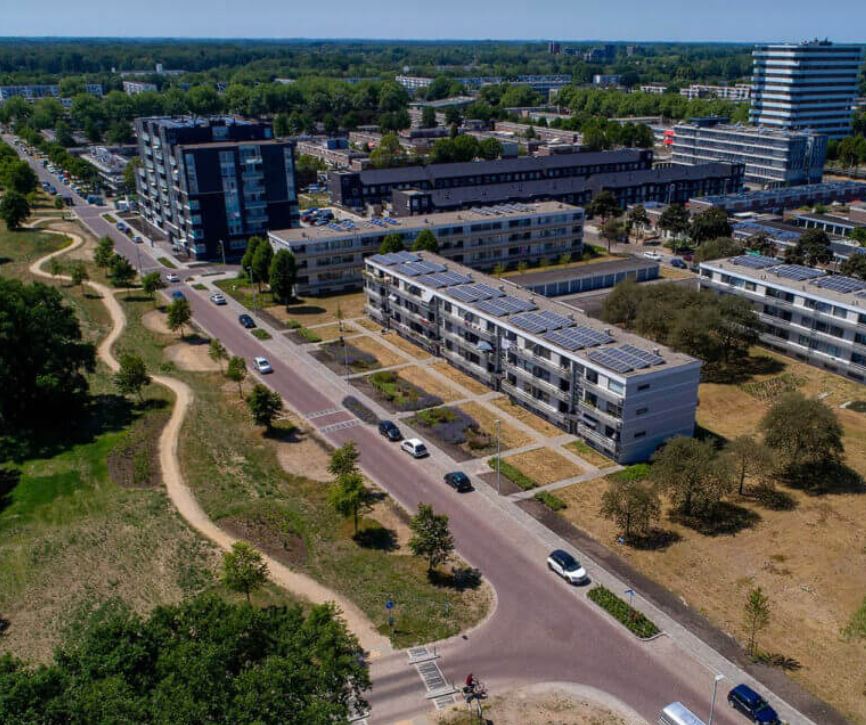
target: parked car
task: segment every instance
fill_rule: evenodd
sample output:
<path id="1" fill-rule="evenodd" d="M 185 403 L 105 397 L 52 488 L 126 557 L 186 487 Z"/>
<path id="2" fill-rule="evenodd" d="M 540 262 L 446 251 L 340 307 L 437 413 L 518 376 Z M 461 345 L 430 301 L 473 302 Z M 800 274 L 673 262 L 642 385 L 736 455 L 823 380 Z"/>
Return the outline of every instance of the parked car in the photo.
<path id="1" fill-rule="evenodd" d="M 122 222 L 116 222 L 115 226 L 117 230 L 123 232 L 127 229 L 126 225 Z"/>
<path id="2" fill-rule="evenodd" d="M 402 440 L 402 434 L 396 424 L 389 420 L 382 420 L 378 425 L 378 430 L 381 435 L 385 436 L 388 440 L 394 442 Z"/>
<path id="3" fill-rule="evenodd" d="M 774 725 L 780 722 L 777 713 L 767 702 L 764 698 L 744 683 L 733 688 L 729 693 L 727 698 L 730 705 L 743 714 L 753 722 L 762 725 Z"/>
<path id="4" fill-rule="evenodd" d="M 165 275 L 165 279 L 167 283 L 177 283 L 180 279 L 176 273 L 170 272 Z"/>
<path id="5" fill-rule="evenodd" d="M 679 702 L 675 702 L 666 706 L 661 712 L 657 721 L 659 725 L 705 725 L 704 721 Z"/>
<path id="6" fill-rule="evenodd" d="M 137 244 L 142 243 L 143 240 L 141 236 L 137 234 L 133 234 L 131 237 L 132 242 Z"/>
<path id="7" fill-rule="evenodd" d="M 683 259 L 687 262 L 692 262 L 694 258 L 694 256 L 692 252 L 686 252 L 681 255 Z"/>
<path id="8" fill-rule="evenodd" d="M 186 297 L 184 293 L 180 290 L 175 290 L 171 292 L 171 296 L 172 300 L 177 300 L 186 299 Z"/>
<path id="9" fill-rule="evenodd" d="M 676 257 L 671 259 L 670 264 L 673 267 L 680 269 L 687 269 L 688 267 L 687 263 L 682 259 Z"/>
<path id="10" fill-rule="evenodd" d="M 252 329 L 256 327 L 256 323 L 250 315 L 246 314 L 241 314 L 238 319 L 240 324 L 247 329 Z"/>
<path id="11" fill-rule="evenodd" d="M 471 481 L 467 475 L 461 471 L 446 473 L 444 479 L 445 483 L 461 493 L 471 491 L 472 487 Z"/>
<path id="12" fill-rule="evenodd" d="M 661 261 L 662 257 L 658 252 L 652 251 L 647 251 L 643 253 L 643 257 L 650 259 L 654 261 Z"/>
<path id="13" fill-rule="evenodd" d="M 268 374 L 273 372 L 273 368 L 269 362 L 265 357 L 258 356 L 253 358 L 253 364 L 255 368 L 259 373 L 264 374 Z"/>
<path id="14" fill-rule="evenodd" d="M 220 306 L 228 304 L 224 295 L 220 293 L 213 293 L 210 297 L 210 301 L 216 305 Z"/>
<path id="15" fill-rule="evenodd" d="M 572 584 L 580 584 L 588 581 L 588 576 L 586 571 L 577 559 L 567 552 L 563 550 L 558 549 L 551 552 L 547 559 L 548 568 Z"/>
<path id="16" fill-rule="evenodd" d="M 414 458 L 420 458 L 430 455 L 424 443 L 420 439 L 412 438 L 403 441 L 400 449 L 408 453 Z"/>

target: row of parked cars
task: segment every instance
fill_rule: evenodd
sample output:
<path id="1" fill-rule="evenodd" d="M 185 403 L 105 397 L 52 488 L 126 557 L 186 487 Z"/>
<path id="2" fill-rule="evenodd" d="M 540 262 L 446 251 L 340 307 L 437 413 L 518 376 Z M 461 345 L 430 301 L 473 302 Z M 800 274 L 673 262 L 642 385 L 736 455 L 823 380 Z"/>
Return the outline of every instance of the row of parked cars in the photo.
<path id="1" fill-rule="evenodd" d="M 779 725 L 780 721 L 777 713 L 769 704 L 764 697 L 746 684 L 739 684 L 730 690 L 727 697 L 728 704 L 735 710 L 741 713 L 750 721 L 759 725 Z M 660 714 L 658 721 L 659 725 L 706 725 L 704 721 L 679 702 L 674 702 L 665 707 Z"/>

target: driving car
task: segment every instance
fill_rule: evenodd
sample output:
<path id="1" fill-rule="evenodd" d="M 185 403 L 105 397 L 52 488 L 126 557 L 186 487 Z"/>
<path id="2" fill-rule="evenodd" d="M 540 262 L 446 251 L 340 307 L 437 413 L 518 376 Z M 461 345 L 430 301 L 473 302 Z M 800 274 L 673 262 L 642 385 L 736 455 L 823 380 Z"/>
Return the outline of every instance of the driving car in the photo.
<path id="1" fill-rule="evenodd" d="M 220 293 L 214 293 L 210 295 L 210 301 L 216 305 L 220 306 L 228 304 L 224 295 Z"/>
<path id="2" fill-rule="evenodd" d="M 588 576 L 586 571 L 577 559 L 567 552 L 560 549 L 552 551 L 547 560 L 548 568 L 572 584 L 579 584 L 588 581 Z"/>
<path id="3" fill-rule="evenodd" d="M 134 243 L 138 244 L 142 243 L 143 240 L 141 236 L 137 234 L 133 234 L 131 237 L 131 241 Z"/>
<path id="4" fill-rule="evenodd" d="M 258 356 L 253 358 L 253 364 L 255 368 L 259 373 L 264 374 L 268 374 L 273 372 L 273 368 L 269 362 L 265 357 Z"/>
<path id="5" fill-rule="evenodd" d="M 727 698 L 730 705 L 743 714 L 753 722 L 762 725 L 774 725 L 780 722 L 776 712 L 761 695 L 745 684 L 740 684 L 733 688 L 729 693 Z"/>
<path id="6" fill-rule="evenodd" d="M 181 290 L 175 290 L 171 292 L 171 296 L 172 300 L 177 300 L 186 299 L 185 295 L 184 294 Z"/>
<path id="7" fill-rule="evenodd" d="M 472 487 L 471 481 L 467 475 L 461 471 L 445 473 L 444 482 L 460 493 L 471 491 Z"/>
<path id="8" fill-rule="evenodd" d="M 671 266 L 679 269 L 686 269 L 689 267 L 684 260 L 679 258 L 673 258 L 669 261 Z"/>
<path id="9" fill-rule="evenodd" d="M 246 329 L 252 329 L 256 327 L 256 323 L 250 315 L 246 314 L 241 314 L 238 318 L 239 323 Z"/>
<path id="10" fill-rule="evenodd" d="M 176 274 L 170 272 L 165 275 L 165 278 L 166 282 L 170 283 L 174 283 L 179 282 L 180 277 Z"/>
<path id="11" fill-rule="evenodd" d="M 402 434 L 396 424 L 389 420 L 382 420 L 378 425 L 378 430 L 381 435 L 385 436 L 388 440 L 394 442 L 402 440 Z"/>
<path id="12" fill-rule="evenodd" d="M 647 251 L 643 253 L 644 257 L 655 261 L 659 261 L 663 258 L 658 252 L 652 251 Z"/>
<path id="13" fill-rule="evenodd" d="M 408 453 L 414 458 L 421 458 L 430 455 L 424 444 L 420 439 L 412 438 L 403 441 L 400 449 Z"/>

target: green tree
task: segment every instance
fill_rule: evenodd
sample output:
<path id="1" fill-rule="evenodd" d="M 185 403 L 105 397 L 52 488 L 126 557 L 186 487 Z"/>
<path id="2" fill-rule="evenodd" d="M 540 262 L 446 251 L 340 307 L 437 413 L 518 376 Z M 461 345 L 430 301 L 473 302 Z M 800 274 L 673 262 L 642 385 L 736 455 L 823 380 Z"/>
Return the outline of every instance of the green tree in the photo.
<path id="1" fill-rule="evenodd" d="M 742 254 L 744 250 L 741 243 L 728 237 L 721 237 L 713 239 L 705 240 L 695 252 L 693 261 L 697 263 L 734 256 Z"/>
<path id="2" fill-rule="evenodd" d="M 191 321 L 192 313 L 191 308 L 187 299 L 180 297 L 172 300 L 167 309 L 167 325 L 171 331 L 180 331 L 181 336 L 183 336 L 185 327 Z"/>
<path id="3" fill-rule="evenodd" d="M 227 378 L 237 383 L 240 397 L 243 398 L 243 383 L 247 375 L 246 363 L 243 357 L 237 356 L 232 356 L 228 362 L 226 373 Z"/>
<path id="4" fill-rule="evenodd" d="M 632 229 L 637 228 L 640 237 L 642 237 L 645 229 L 649 226 L 650 222 L 646 209 L 643 205 L 639 204 L 633 207 L 629 212 L 628 217 Z"/>
<path id="5" fill-rule="evenodd" d="M 0 276 L 0 377 L 0 432 L 37 422 L 43 427 L 59 413 L 65 421 L 85 401 L 89 383 L 84 373 L 93 371 L 95 366 L 95 350 L 92 344 L 84 341 L 75 311 L 66 305 L 58 289 L 38 283 L 26 285 L 17 280 Z"/>
<path id="6" fill-rule="evenodd" d="M 600 234 L 607 242 L 607 252 L 611 253 L 611 246 L 612 242 L 621 239 L 625 232 L 625 228 L 623 222 L 619 219 L 615 217 L 611 217 L 604 222 L 601 228 Z"/>
<path id="7" fill-rule="evenodd" d="M 223 361 L 228 360 L 228 353 L 226 349 L 219 339 L 215 338 L 210 338 L 208 353 L 210 358 L 220 366 L 220 372 L 223 368 Z"/>
<path id="8" fill-rule="evenodd" d="M 78 287 L 82 287 L 85 281 L 89 280 L 89 275 L 86 266 L 82 260 L 75 260 L 69 264 L 69 274 L 72 284 Z"/>
<path id="9" fill-rule="evenodd" d="M 682 204 L 671 204 L 663 210 L 659 218 L 658 227 L 671 235 L 674 241 L 674 252 L 678 247 L 677 241 L 689 230 L 689 216 L 688 212 Z"/>
<path id="10" fill-rule="evenodd" d="M 488 160 L 494 160 L 501 157 L 503 150 L 501 142 L 495 138 L 486 138 L 479 143 L 478 150 L 478 156 L 483 159 Z"/>
<path id="11" fill-rule="evenodd" d="M 255 384 L 247 400 L 247 405 L 256 425 L 265 426 L 267 430 L 271 430 L 274 418 L 283 408 L 283 401 L 278 393 L 270 390 L 267 386 L 260 384 Z"/>
<path id="12" fill-rule="evenodd" d="M 113 379 L 115 386 L 122 395 L 134 395 L 138 398 L 139 404 L 143 403 L 143 389 L 151 383 L 151 378 L 147 372 L 146 365 L 142 357 L 133 353 L 125 353 L 120 356 L 118 371 L 114 374 Z"/>
<path id="13" fill-rule="evenodd" d="M 142 289 L 149 298 L 154 299 L 157 291 L 164 288 L 165 285 L 159 272 L 156 271 L 145 274 L 141 279 L 141 283 Z"/>
<path id="14" fill-rule="evenodd" d="M 379 249 L 379 254 L 384 254 L 403 251 L 405 248 L 402 235 L 398 233 L 390 233 L 384 237 Z"/>
<path id="15" fill-rule="evenodd" d="M 418 235 L 412 246 L 412 251 L 425 251 L 434 253 L 438 253 L 439 249 L 438 241 L 433 232 L 428 229 L 424 229 Z"/>
<path id="16" fill-rule="evenodd" d="M 261 554 L 247 542 L 237 541 L 232 544 L 231 551 L 223 552 L 223 567 L 221 579 L 224 586 L 231 591 L 244 594 L 248 605 L 251 605 L 251 593 L 265 584 L 268 578 L 268 568 Z"/>
<path id="17" fill-rule="evenodd" d="M 422 111 L 421 128 L 435 128 L 437 124 L 435 109 L 430 106 L 423 106 Z"/>
<path id="18" fill-rule="evenodd" d="M 686 516 L 706 516 L 712 513 L 719 502 L 732 491 L 734 481 L 728 462 L 719 457 L 710 442 L 678 436 L 669 440 L 663 448 L 654 455 L 650 479 L 659 489 L 668 493 L 674 506 Z"/>
<path id="19" fill-rule="evenodd" d="M 2 177 L 0 177 L 2 184 L 7 191 L 13 191 L 23 195 L 26 195 L 36 190 L 39 185 L 39 181 L 38 177 L 29 164 L 26 161 L 20 160 L 2 166 Z"/>
<path id="20" fill-rule="evenodd" d="M 370 493 L 364 483 L 363 477 L 358 471 L 354 472 L 344 473 L 338 476 L 332 486 L 329 493 L 329 500 L 332 507 L 341 515 L 345 517 L 352 516 L 354 525 L 354 534 L 358 534 L 360 511 L 369 508 L 371 501 Z"/>
<path id="21" fill-rule="evenodd" d="M 0 219 L 2 219 L 10 231 L 14 231 L 18 230 L 30 215 L 30 205 L 25 196 L 15 191 L 7 191 L 0 199 Z"/>
<path id="22" fill-rule="evenodd" d="M 266 240 L 258 245 L 253 256 L 252 263 L 252 271 L 253 279 L 256 283 L 260 293 L 262 283 L 268 281 L 271 264 L 274 255 L 271 245 Z"/>
<path id="23" fill-rule="evenodd" d="M 781 463 L 790 474 L 800 469 L 837 463 L 841 460 L 844 449 L 842 428 L 833 411 L 822 401 L 808 398 L 794 391 L 778 398 L 762 420 L 760 426 L 763 431 L 766 445 L 778 455 Z"/>
<path id="24" fill-rule="evenodd" d="M 109 236 L 102 236 L 98 242 L 94 254 L 94 261 L 97 267 L 104 269 L 110 266 L 114 256 L 114 242 Z"/>
<path id="25" fill-rule="evenodd" d="M 378 145 L 370 154 L 370 161 L 373 167 L 378 168 L 389 168 L 400 164 L 405 159 L 405 152 L 396 133 L 391 132 L 384 134 Z"/>
<path id="26" fill-rule="evenodd" d="M 267 244 L 267 241 L 262 238 L 254 235 L 253 237 L 249 238 L 245 252 L 241 260 L 241 267 L 240 276 L 249 278 L 247 277 L 251 272 L 256 251 L 261 243 Z"/>
<path id="27" fill-rule="evenodd" d="M 359 472 L 358 471 L 358 461 L 360 457 L 360 453 L 354 441 L 349 441 L 332 452 L 328 468 L 329 472 L 336 478 Z"/>
<path id="28" fill-rule="evenodd" d="M 628 540 L 633 533 L 639 536 L 645 535 L 650 529 L 653 522 L 659 518 L 661 511 L 660 499 L 654 487 L 643 481 L 614 480 L 613 479 L 602 497 L 601 515 L 617 524 L 623 532 L 623 536 Z"/>
<path id="29" fill-rule="evenodd" d="M 857 227 L 852 230 L 849 236 L 850 240 L 858 242 L 862 246 L 866 246 L 866 226 L 862 227 Z"/>
<path id="30" fill-rule="evenodd" d="M 825 231 L 818 229 L 807 229 L 801 235 L 794 247 L 786 249 L 785 258 L 786 263 L 813 266 L 820 264 L 829 264 L 833 259 L 833 254 L 830 244 L 830 239 Z"/>
<path id="31" fill-rule="evenodd" d="M 410 528 L 412 535 L 408 545 L 413 555 L 426 559 L 428 567 L 428 573 L 432 573 L 433 569 L 449 559 L 454 549 L 454 542 L 448 526 L 448 516 L 443 514 L 435 514 L 431 505 L 420 503 L 418 509 L 418 513 L 410 520 Z"/>
<path id="32" fill-rule="evenodd" d="M 739 496 L 744 496 L 745 481 L 750 478 L 757 479 L 761 484 L 772 474 L 775 464 L 773 452 L 765 445 L 751 436 L 743 435 L 732 440 L 726 447 L 724 453 L 729 459 L 738 487 Z"/>
<path id="33" fill-rule="evenodd" d="M 693 242 L 699 245 L 707 241 L 723 237 L 730 237 L 732 230 L 726 212 L 722 209 L 713 207 L 697 214 L 692 218 L 689 227 L 689 234 Z"/>
<path id="34" fill-rule="evenodd" d="M 297 264 L 294 256 L 290 250 L 280 249 L 274 256 L 271 262 L 269 272 L 269 285 L 275 301 L 287 304 L 293 299 L 295 285 L 297 277 Z"/>
<path id="35" fill-rule="evenodd" d="M 603 225 L 606 220 L 611 217 L 618 217 L 621 213 L 621 209 L 613 192 L 607 190 L 603 190 L 594 195 L 587 207 L 587 210 L 591 215 L 600 217 Z"/>
<path id="36" fill-rule="evenodd" d="M 747 651 L 751 658 L 755 656 L 757 648 L 757 635 L 770 624 L 770 611 L 769 598 L 763 592 L 762 587 L 753 587 L 749 592 L 744 608 L 744 625 L 747 633 L 748 641 Z"/>
<path id="37" fill-rule="evenodd" d="M 126 258 L 118 254 L 114 254 L 111 260 L 108 271 L 108 277 L 114 287 L 128 289 L 131 285 L 136 275 L 136 270 Z"/>
<path id="38" fill-rule="evenodd" d="M 862 280 L 866 280 L 866 254 L 861 254 L 853 253 L 840 265 L 840 271 L 842 274 L 858 278 Z"/>
<path id="39" fill-rule="evenodd" d="M 602 319 L 607 322 L 629 328 L 633 327 L 643 303 L 643 289 L 633 280 L 627 279 L 616 285 L 604 301 L 602 311 Z"/>

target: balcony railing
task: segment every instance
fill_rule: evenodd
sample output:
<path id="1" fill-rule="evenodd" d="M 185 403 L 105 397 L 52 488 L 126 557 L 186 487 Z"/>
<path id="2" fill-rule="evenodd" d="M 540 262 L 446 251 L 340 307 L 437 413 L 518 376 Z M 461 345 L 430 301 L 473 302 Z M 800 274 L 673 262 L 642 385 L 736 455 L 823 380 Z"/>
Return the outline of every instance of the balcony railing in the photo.
<path id="1" fill-rule="evenodd" d="M 577 407 L 579 411 L 604 422 L 614 427 L 618 427 L 622 425 L 621 418 L 600 408 L 598 408 L 585 401 L 579 401 Z"/>
<path id="2" fill-rule="evenodd" d="M 557 418 L 563 425 L 567 420 L 567 413 L 560 411 L 557 406 L 552 405 L 544 400 L 536 397 L 529 392 L 503 379 L 501 386 L 502 391 L 517 399 L 522 400 L 547 416 Z"/>
<path id="3" fill-rule="evenodd" d="M 513 346 L 508 351 L 510 355 L 531 365 L 540 367 L 556 375 L 570 379 L 571 375 L 570 369 L 558 365 L 549 359 L 536 355 L 530 350 L 517 348 Z"/>
<path id="4" fill-rule="evenodd" d="M 610 454 L 614 457 L 619 450 L 619 441 L 608 437 L 582 424 L 578 424 L 578 435 L 587 440 L 592 441 L 599 445 L 602 449 Z"/>
<path id="5" fill-rule="evenodd" d="M 531 371 L 519 366 L 511 365 L 506 368 L 506 372 L 513 373 L 519 376 L 534 386 L 566 402 L 571 402 L 572 392 L 563 390 L 557 384 L 543 379 L 534 375 Z"/>

